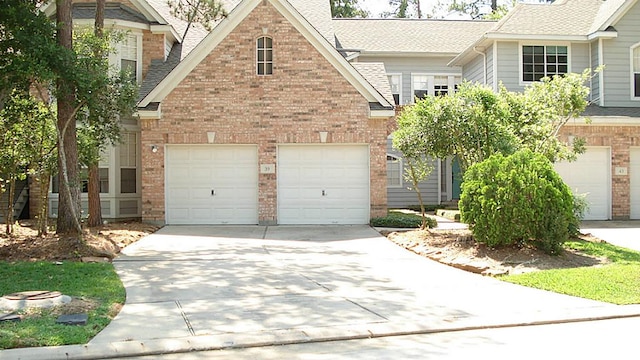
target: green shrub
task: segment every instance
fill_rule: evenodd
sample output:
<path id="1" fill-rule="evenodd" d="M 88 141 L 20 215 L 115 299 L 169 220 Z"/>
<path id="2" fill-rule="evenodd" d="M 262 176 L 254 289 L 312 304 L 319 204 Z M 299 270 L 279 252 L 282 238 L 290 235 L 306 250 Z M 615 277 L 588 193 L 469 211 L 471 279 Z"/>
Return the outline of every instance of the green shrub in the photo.
<path id="1" fill-rule="evenodd" d="M 460 203 L 461 217 L 463 222 L 468 223 L 476 240 L 492 247 L 517 244 L 530 243 L 548 253 L 560 253 L 562 243 L 568 239 L 570 224 L 575 223 L 574 206 L 574 196 L 569 188 L 555 171 L 548 159 L 529 150 L 521 150 L 509 156 L 494 155 L 482 162 L 469 167 L 465 173 Z"/>
<path id="2" fill-rule="evenodd" d="M 376 227 L 405 228 L 419 228 L 422 223 L 422 217 L 418 214 L 410 214 L 397 211 L 389 211 L 388 215 L 384 217 L 372 218 L 370 224 Z M 428 216 L 426 218 L 427 227 L 432 228 L 437 226 L 436 220 Z"/>

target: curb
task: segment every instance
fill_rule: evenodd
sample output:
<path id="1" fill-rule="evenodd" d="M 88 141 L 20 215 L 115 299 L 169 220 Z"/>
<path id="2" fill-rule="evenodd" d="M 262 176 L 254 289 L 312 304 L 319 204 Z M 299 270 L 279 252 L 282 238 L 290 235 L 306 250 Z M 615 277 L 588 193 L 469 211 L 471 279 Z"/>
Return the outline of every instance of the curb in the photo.
<path id="1" fill-rule="evenodd" d="M 577 312 L 590 311 L 593 315 L 558 317 L 560 318 L 536 319 L 536 313 L 530 313 L 519 321 L 506 322 L 499 318 L 481 324 L 476 320 L 464 320 L 457 324 L 429 328 L 423 324 L 411 323 L 398 324 L 382 323 L 375 323 L 364 326 L 349 326 L 325 328 L 311 328 L 291 330 L 278 330 L 265 332 L 194 336 L 182 338 L 154 339 L 143 341 L 127 341 L 108 343 L 90 343 L 83 345 L 13 349 L 0 351 L 0 359 L 31 360 L 41 359 L 60 360 L 112 359 L 145 356 L 162 355 L 206 351 L 238 349 L 273 346 L 355 340 L 399 336 L 435 334 L 437 333 L 547 325 L 640 317 L 640 306 L 629 305 L 619 309 L 613 315 L 610 308 L 583 309 Z"/>

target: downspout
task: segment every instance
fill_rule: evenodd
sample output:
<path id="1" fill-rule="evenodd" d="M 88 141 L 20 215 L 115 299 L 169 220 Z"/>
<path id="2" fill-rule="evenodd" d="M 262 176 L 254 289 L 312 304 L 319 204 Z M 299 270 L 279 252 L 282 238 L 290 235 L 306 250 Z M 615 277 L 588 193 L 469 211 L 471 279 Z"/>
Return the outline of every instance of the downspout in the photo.
<path id="1" fill-rule="evenodd" d="M 478 54 L 482 55 L 483 59 L 483 84 L 486 85 L 487 85 L 487 60 L 486 55 L 485 53 L 478 50 L 477 51 L 477 46 L 474 46 L 472 50 Z"/>

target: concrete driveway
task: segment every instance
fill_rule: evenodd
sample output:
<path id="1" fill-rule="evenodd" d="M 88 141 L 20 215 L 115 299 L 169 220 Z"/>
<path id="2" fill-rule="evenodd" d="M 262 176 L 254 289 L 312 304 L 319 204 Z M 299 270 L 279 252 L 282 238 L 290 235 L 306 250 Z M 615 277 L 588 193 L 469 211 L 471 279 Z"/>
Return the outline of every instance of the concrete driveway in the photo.
<path id="1" fill-rule="evenodd" d="M 640 313 L 637 306 L 617 306 L 518 286 L 448 267 L 421 257 L 395 245 L 368 226 L 197 226 L 168 226 L 127 248 L 114 264 L 127 289 L 127 302 L 115 320 L 86 346 L 29 349 L 30 358 L 82 358 L 117 357 L 187 351 L 377 337 L 404 334 L 416 334 L 457 330 L 608 318 Z"/>
<path id="2" fill-rule="evenodd" d="M 635 250 L 640 252 L 640 220 L 627 220 L 623 221 L 583 221 L 581 224 L 581 233 L 589 233 L 611 244 Z"/>

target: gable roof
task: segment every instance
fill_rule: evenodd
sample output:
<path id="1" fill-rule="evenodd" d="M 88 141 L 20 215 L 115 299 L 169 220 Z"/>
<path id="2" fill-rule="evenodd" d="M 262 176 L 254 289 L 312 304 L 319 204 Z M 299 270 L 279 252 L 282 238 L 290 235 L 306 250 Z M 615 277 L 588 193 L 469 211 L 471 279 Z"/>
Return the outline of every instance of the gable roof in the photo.
<path id="1" fill-rule="evenodd" d="M 382 94 L 389 103 L 394 104 L 395 102 L 389 83 L 384 63 L 368 62 L 356 62 L 352 64 L 357 71 L 364 76 L 367 81 Z"/>
<path id="2" fill-rule="evenodd" d="M 588 41 L 598 38 L 617 38 L 617 31 L 611 27 L 629 8 L 639 0 L 559 0 L 552 3 L 519 3 L 491 29 L 486 32 L 451 61 L 449 65 L 459 65 L 464 63 L 475 55 L 474 49 L 487 46 L 496 40 L 528 40 Z"/>
<path id="3" fill-rule="evenodd" d="M 330 41 L 315 27 L 287 0 L 243 0 L 229 12 L 229 16 L 219 22 L 211 32 L 190 51 L 183 49 L 187 45 L 183 43 L 181 62 L 177 65 L 143 97 L 139 103 L 139 107 L 144 108 L 152 103 L 161 102 L 200 62 L 242 22 L 261 1 L 267 1 L 277 9 L 320 53 L 324 58 L 328 60 L 345 79 L 370 102 L 377 103 L 385 108 L 393 109 L 391 103 L 348 62 L 343 58 Z M 291 0 L 298 1 L 300 5 L 310 3 L 321 4 L 316 0 Z M 155 4 L 164 0 L 147 0 Z M 378 114 L 382 116 L 393 116 L 389 115 Z"/>
<path id="4" fill-rule="evenodd" d="M 461 52 L 480 36 L 495 25 L 495 21 L 445 20 L 417 19 L 334 19 L 333 24 L 340 49 L 358 50 L 364 53 L 412 53 L 457 54 Z"/>
<path id="5" fill-rule="evenodd" d="M 105 13 L 104 15 L 105 19 L 112 19 L 145 24 L 149 24 L 151 22 L 141 13 L 123 4 L 117 3 L 105 3 Z M 96 5 L 95 3 L 75 3 L 72 7 L 72 19 L 95 19 Z"/>

